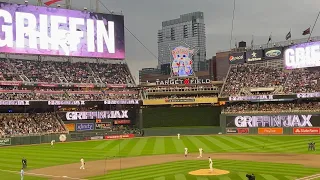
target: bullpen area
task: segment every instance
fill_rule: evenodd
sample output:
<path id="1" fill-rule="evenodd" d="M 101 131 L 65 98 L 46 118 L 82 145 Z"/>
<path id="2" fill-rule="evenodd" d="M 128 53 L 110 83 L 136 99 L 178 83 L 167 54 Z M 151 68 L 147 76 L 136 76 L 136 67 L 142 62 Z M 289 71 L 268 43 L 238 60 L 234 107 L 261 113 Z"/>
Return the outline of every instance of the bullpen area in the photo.
<path id="1" fill-rule="evenodd" d="M 12 180 L 20 178 L 19 171 L 21 167 L 21 160 L 24 156 L 28 161 L 28 167 L 26 171 L 26 180 L 59 179 L 92 179 L 96 180 L 109 179 L 115 180 L 120 179 L 140 180 L 145 179 L 165 180 L 172 179 L 181 180 L 198 179 L 223 180 L 246 179 L 246 174 L 252 173 L 260 180 L 318 179 L 320 170 L 320 155 L 318 151 L 308 151 L 308 143 L 312 141 L 318 143 L 318 136 L 267 136 L 241 135 L 187 136 L 181 135 L 180 140 L 176 137 L 153 137 L 126 139 L 92 141 L 64 143 L 56 143 L 53 148 L 48 144 L 29 146 L 16 146 L 0 148 L 0 173 L 1 179 Z M 214 172 L 210 175 L 208 157 L 212 157 Z M 83 156 L 86 163 L 84 170 L 80 170 L 80 160 Z M 199 159 L 199 148 L 204 148 L 203 157 Z M 188 157 L 183 157 L 186 146 L 189 151 Z M 198 175 L 190 175 L 194 171 L 198 171 Z"/>

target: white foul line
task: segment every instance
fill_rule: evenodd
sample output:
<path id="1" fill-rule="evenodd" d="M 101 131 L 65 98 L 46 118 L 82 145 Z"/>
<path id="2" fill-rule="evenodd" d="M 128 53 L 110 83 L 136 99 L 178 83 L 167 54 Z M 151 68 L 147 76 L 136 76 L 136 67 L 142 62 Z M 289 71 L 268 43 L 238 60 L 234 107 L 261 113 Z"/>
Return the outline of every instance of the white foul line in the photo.
<path id="1" fill-rule="evenodd" d="M 320 174 L 315 174 L 313 175 L 304 177 L 296 179 L 297 180 L 310 180 L 315 179 L 320 177 Z"/>
<path id="2" fill-rule="evenodd" d="M 88 179 L 75 178 L 64 176 L 59 176 L 51 175 L 43 174 L 31 173 L 25 172 L 25 174 L 30 175 L 38 176 L 49 177 L 58 178 L 62 178 L 76 180 L 86 180 Z M 5 172 L 13 173 L 16 174 L 20 174 L 20 172 L 8 170 L 0 169 L 0 171 Z"/>

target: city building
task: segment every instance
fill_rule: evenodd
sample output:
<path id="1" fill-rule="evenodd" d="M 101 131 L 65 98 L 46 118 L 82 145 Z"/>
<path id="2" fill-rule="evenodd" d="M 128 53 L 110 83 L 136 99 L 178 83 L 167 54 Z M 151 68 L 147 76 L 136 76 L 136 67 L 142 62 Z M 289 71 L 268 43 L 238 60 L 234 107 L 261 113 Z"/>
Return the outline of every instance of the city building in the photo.
<path id="1" fill-rule="evenodd" d="M 195 72 L 200 71 L 204 71 L 206 68 L 206 37 L 205 30 L 204 17 L 203 12 L 195 12 L 181 15 L 180 14 L 180 18 L 166 21 L 162 22 L 162 29 L 158 31 L 158 68 L 165 64 L 169 64 L 172 61 L 171 56 L 171 50 L 175 47 L 180 46 L 184 46 L 188 45 L 191 48 L 195 48 L 196 52 L 193 57 L 193 68 Z"/>

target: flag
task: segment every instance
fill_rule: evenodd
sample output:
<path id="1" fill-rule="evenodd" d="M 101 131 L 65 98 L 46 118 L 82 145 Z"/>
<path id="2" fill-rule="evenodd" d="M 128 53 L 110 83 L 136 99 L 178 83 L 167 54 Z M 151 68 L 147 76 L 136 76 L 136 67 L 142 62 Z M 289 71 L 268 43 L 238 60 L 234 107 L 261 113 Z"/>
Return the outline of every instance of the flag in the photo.
<path id="1" fill-rule="evenodd" d="M 305 35 L 310 34 L 310 26 L 309 28 L 303 31 L 302 35 Z"/>
<path id="2" fill-rule="evenodd" d="M 285 38 L 286 40 L 291 39 L 291 31 L 289 31 L 286 36 Z"/>
<path id="3" fill-rule="evenodd" d="M 268 43 L 272 40 L 271 33 L 268 40 Z"/>
<path id="4" fill-rule="evenodd" d="M 50 0 L 44 3 L 46 6 L 49 6 L 60 1 L 63 1 L 61 0 Z"/>

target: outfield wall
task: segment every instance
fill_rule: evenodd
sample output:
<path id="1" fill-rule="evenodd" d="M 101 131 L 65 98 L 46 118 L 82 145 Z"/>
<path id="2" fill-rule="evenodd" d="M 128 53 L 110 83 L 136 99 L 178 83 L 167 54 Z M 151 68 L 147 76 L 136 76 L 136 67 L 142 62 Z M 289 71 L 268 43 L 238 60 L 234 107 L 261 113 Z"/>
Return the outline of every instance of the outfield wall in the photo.
<path id="1" fill-rule="evenodd" d="M 246 134 L 269 135 L 320 135 L 320 114 L 312 112 L 314 113 L 300 113 L 302 114 L 295 113 L 269 114 L 271 113 L 259 114 L 220 114 L 220 124 L 222 133 L 227 134 Z"/>
<path id="2" fill-rule="evenodd" d="M 176 136 L 177 134 L 186 135 L 200 135 L 219 134 L 217 133 L 221 132 L 221 127 L 216 127 L 212 126 L 204 127 L 198 126 L 200 127 L 181 127 L 155 128 L 148 128 L 144 129 L 144 136 Z"/>
<path id="3" fill-rule="evenodd" d="M 42 135 L 24 136 L 14 137 L 4 138 L 0 138 L 0 146 L 20 145 L 29 145 L 34 144 L 49 143 L 53 140 L 55 140 L 57 142 L 61 141 L 60 140 L 60 138 L 59 138 L 61 134 L 50 134 L 48 135 Z M 66 138 L 67 141 L 71 139 L 70 136 L 71 135 L 65 134 Z"/>
<path id="4" fill-rule="evenodd" d="M 166 127 L 192 126 L 220 126 L 219 121 L 219 116 L 221 112 L 221 108 L 219 107 L 206 106 L 190 107 L 155 107 L 149 106 L 142 110 L 143 122 L 143 128 Z"/>

